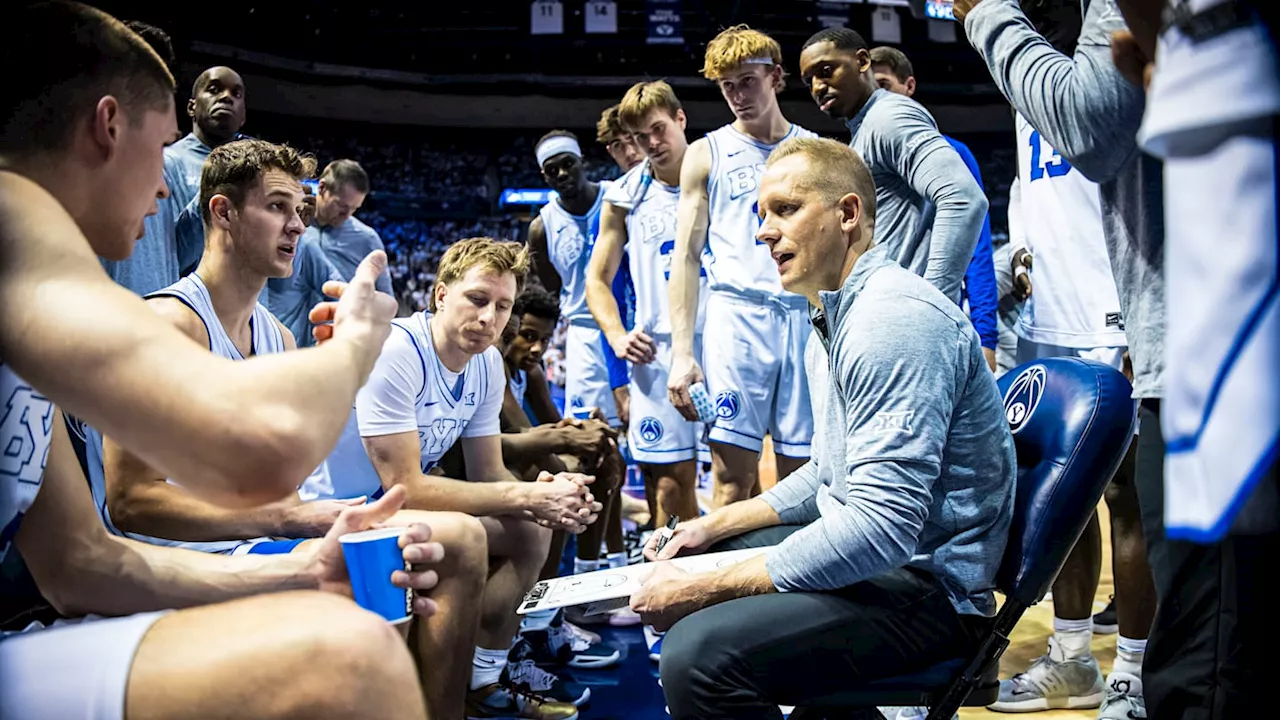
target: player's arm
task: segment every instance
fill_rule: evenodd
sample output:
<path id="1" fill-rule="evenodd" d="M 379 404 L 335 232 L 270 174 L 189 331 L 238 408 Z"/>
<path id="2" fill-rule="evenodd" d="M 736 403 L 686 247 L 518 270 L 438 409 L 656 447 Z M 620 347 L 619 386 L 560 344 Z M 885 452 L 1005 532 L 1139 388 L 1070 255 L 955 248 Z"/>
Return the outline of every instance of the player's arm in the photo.
<path id="1" fill-rule="evenodd" d="M 209 502 L 176 485 L 108 437 L 103 437 L 103 464 L 107 504 L 113 523 L 122 531 L 181 541 L 213 541 L 243 539 L 273 535 L 292 537 L 317 537 L 327 532 L 347 502 L 320 501 L 303 504 L 295 494 L 277 502 L 241 509 L 226 508 Z M 198 344 L 208 345 L 207 331 L 198 316 L 178 299 L 159 296 L 147 302 L 150 307 Z M 280 325 L 287 349 L 294 349 L 294 341 L 287 329 Z"/>
<path id="2" fill-rule="evenodd" d="M 709 225 L 709 206 L 708 183 L 711 164 L 710 146 L 705 138 L 696 141 L 689 146 L 682 164 L 680 182 L 681 189 L 677 213 L 677 229 L 670 267 L 669 296 L 672 330 L 673 355 L 692 359 L 695 329 L 700 287 L 701 259 L 707 240 Z"/>
<path id="3" fill-rule="evenodd" d="M 1136 138 L 1145 108 L 1144 90 L 1125 79 L 1111 57 L 1110 41 L 1112 34 L 1126 29 L 1125 22 L 1108 1 L 1090 4 L 1073 57 L 1062 55 L 1032 27 L 1016 0 L 983 0 L 964 20 L 964 29 L 972 45 L 984 59 L 996 84 L 1014 108 L 1039 131 L 1047 142 L 1090 180 L 1100 183 L 1113 179 L 1137 150 Z"/>
<path id="4" fill-rule="evenodd" d="M 996 370 L 996 350 L 998 343 L 998 290 L 993 259 L 993 246 L 988 212 L 984 217 L 978 240 L 965 275 L 965 293 L 968 300 L 970 317 L 980 339 L 984 356 L 990 369 Z M 954 142 L 953 146 L 959 154 L 976 182 L 986 193 L 978 163 L 969 148 L 962 143 Z"/>
<path id="5" fill-rule="evenodd" d="M 383 256 L 366 263 L 337 307 L 332 339 L 315 350 L 233 361 L 213 355 L 161 320 L 136 296 L 108 279 L 79 229 L 54 198 L 37 185 L 12 173 L 0 173 L 0 357 L 53 401 L 116 440 L 166 476 L 183 478 L 189 489 L 225 505 L 242 507 L 271 502 L 292 493 L 335 445 L 355 395 L 375 361 L 394 312 L 394 299 L 373 293 L 373 279 L 385 263 Z"/>
<path id="6" fill-rule="evenodd" d="M 62 615 L 75 616 L 86 614 L 119 615 L 152 610 L 199 605 L 268 592 L 317 588 L 317 581 L 308 569 L 309 557 L 304 554 L 234 557 L 155 546 L 109 535 L 98 516 L 70 442 L 60 412 L 54 417 L 52 444 L 41 490 L 24 518 L 16 537 L 16 545 L 43 595 Z"/>
<path id="7" fill-rule="evenodd" d="M 528 247 L 531 261 L 535 274 L 546 290 L 554 295 L 558 295 L 561 289 L 562 282 L 560 277 L 549 257 L 548 244 L 544 224 L 540 215 L 530 223 L 528 231 Z"/>
<path id="8" fill-rule="evenodd" d="M 891 125 L 878 134 L 884 152 L 898 173 L 914 191 L 935 205 L 935 214 L 931 230 L 927 263 L 923 277 L 955 302 L 959 303 L 962 283 L 987 214 L 988 200 L 959 154 L 937 130 L 924 108 L 913 102 L 895 106 Z"/>
<path id="9" fill-rule="evenodd" d="M 613 291 L 613 284 L 621 263 L 627 239 L 626 218 L 628 213 L 626 209 L 606 201 L 602 206 L 599 232 L 586 272 L 585 292 L 588 305 L 608 343 L 609 348 L 616 357 L 634 363 L 652 362 L 654 351 L 652 339 L 639 327 L 628 332 L 624 324 L 619 306 Z"/>
<path id="10" fill-rule="evenodd" d="M 562 420 L 562 416 L 551 397 L 550 388 L 545 373 L 545 368 L 541 366 L 527 372 L 526 401 L 539 424 L 550 424 L 557 423 Z"/>

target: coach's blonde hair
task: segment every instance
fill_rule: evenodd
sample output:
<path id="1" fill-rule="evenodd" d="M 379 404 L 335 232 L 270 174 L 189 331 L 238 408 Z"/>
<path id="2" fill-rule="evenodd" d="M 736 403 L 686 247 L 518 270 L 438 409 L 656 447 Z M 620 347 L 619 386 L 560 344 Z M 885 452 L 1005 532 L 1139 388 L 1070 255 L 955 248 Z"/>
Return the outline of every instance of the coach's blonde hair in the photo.
<path id="1" fill-rule="evenodd" d="M 489 236 L 461 239 L 449 247 L 439 262 L 436 279 L 429 301 L 430 312 L 436 312 L 436 298 L 439 287 L 461 280 L 472 268 L 479 267 L 498 274 L 514 274 L 517 284 L 516 295 L 520 294 L 530 268 L 530 258 L 527 248 L 522 243 L 496 240 Z"/>
<path id="2" fill-rule="evenodd" d="M 874 181 L 868 167 L 855 150 L 842 143 L 827 138 L 795 138 L 784 142 L 772 151 L 766 163 L 766 169 L 791 155 L 803 155 L 808 162 L 807 170 L 797 182 L 802 187 L 818 192 L 826 202 L 834 204 L 847 194 L 854 193 L 862 200 L 863 216 L 866 220 L 869 228 L 873 226 L 876 210 L 876 190 Z"/>
<path id="3" fill-rule="evenodd" d="M 705 78 L 715 81 L 738 69 L 748 60 L 759 58 L 769 58 L 774 66 L 782 67 L 782 51 L 779 43 L 769 36 L 744 24 L 739 24 L 722 31 L 708 43 L 705 54 L 704 65 L 701 72 Z"/>
<path id="4" fill-rule="evenodd" d="M 639 125 L 652 110 L 659 109 L 665 110 L 673 119 L 683 107 L 670 85 L 662 80 L 635 83 L 626 93 L 619 106 L 619 119 L 623 127 L 632 132 L 639 130 Z"/>

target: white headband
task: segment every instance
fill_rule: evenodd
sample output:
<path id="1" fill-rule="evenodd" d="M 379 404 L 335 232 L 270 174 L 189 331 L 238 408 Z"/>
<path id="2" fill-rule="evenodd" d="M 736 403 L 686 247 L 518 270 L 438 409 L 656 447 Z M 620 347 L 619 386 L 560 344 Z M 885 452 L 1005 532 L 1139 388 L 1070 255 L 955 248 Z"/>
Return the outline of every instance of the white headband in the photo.
<path id="1" fill-rule="evenodd" d="M 555 136 L 545 140 L 536 148 L 535 153 L 539 168 L 550 158 L 563 153 L 569 153 L 581 159 L 582 153 L 579 143 L 573 138 L 565 136 Z"/>
<path id="2" fill-rule="evenodd" d="M 774 61 L 770 57 L 764 56 L 766 57 L 757 57 L 749 58 L 743 61 L 743 64 L 754 64 L 773 65 Z"/>

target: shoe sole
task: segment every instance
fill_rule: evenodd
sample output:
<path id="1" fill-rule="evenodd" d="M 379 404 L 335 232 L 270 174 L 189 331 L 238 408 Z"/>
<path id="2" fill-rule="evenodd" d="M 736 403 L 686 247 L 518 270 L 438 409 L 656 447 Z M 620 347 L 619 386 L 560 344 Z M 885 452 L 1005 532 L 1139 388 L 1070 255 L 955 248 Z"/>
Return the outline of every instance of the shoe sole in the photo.
<path id="1" fill-rule="evenodd" d="M 1095 622 L 1092 627 L 1092 632 L 1096 635 L 1109 635 L 1118 633 L 1118 624 L 1108 624 L 1100 625 Z"/>
<path id="2" fill-rule="evenodd" d="M 467 715 L 465 720 L 527 720 L 518 716 L 511 715 L 481 716 L 475 716 Z M 573 715 L 560 719 L 563 720 L 579 720 L 579 714 L 575 712 Z"/>
<path id="3" fill-rule="evenodd" d="M 995 712 L 1012 713 L 1022 713 L 1046 711 L 1053 709 L 1087 710 L 1100 708 L 1103 698 L 1103 693 L 1100 689 L 1097 693 L 1084 696 L 1069 696 L 1064 701 L 1056 700 L 1052 703 L 1047 699 L 1042 697 L 1021 701 L 997 702 L 987 706 L 988 710 Z"/>
<path id="4" fill-rule="evenodd" d="M 615 650 L 611 655 L 605 656 L 589 656 L 579 655 L 575 656 L 566 663 L 569 667 L 580 669 L 602 669 L 610 667 L 617 664 L 621 659 L 621 653 Z"/>

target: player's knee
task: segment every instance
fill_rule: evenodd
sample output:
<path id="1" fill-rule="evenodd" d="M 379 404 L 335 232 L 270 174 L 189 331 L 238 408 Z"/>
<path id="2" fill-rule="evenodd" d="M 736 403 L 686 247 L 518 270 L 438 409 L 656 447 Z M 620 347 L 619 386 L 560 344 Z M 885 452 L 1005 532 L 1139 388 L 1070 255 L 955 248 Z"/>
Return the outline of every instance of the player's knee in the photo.
<path id="1" fill-rule="evenodd" d="M 398 632 L 382 618 L 360 608 L 349 600 L 331 594 L 311 592 L 284 594 L 278 607 L 280 618 L 272 624 L 283 637 L 274 645 L 284 656 L 272 660 L 276 667 L 294 667 L 298 681 L 285 690 L 292 698 L 278 696 L 278 706 L 291 708 L 282 717 L 355 717 L 379 707 L 385 697 L 402 696 L 404 687 L 416 687 L 416 671 L 405 642 Z"/>
<path id="2" fill-rule="evenodd" d="M 1104 498 L 1111 515 L 1113 524 L 1118 519 L 1123 522 L 1131 517 L 1135 522 L 1140 520 L 1140 515 L 1136 491 L 1132 483 L 1121 483 L 1113 482 L 1108 484 L 1104 492 Z"/>
<path id="3" fill-rule="evenodd" d="M 443 573 L 456 572 L 478 574 L 481 578 L 488 574 L 488 550 L 487 535 L 483 525 L 478 518 L 462 513 L 440 513 L 431 520 L 432 540 L 440 543 L 444 548 L 445 554 L 441 565 Z"/>

